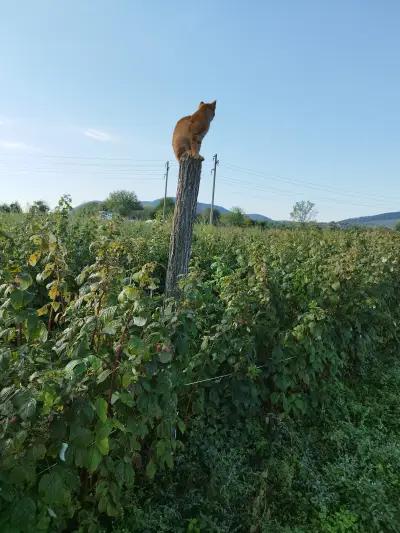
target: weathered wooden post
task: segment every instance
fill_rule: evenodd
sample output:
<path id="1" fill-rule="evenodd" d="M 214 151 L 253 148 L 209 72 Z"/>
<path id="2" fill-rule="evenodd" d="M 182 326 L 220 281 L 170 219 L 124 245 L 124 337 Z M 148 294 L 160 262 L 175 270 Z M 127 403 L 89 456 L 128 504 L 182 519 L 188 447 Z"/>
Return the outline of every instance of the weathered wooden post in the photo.
<path id="1" fill-rule="evenodd" d="M 197 202 L 202 166 L 202 158 L 195 158 L 186 154 L 180 159 L 179 176 L 174 214 L 170 241 L 169 256 L 166 279 L 166 296 L 178 296 L 178 283 L 179 279 L 187 274 L 190 259 L 192 239 L 193 225 L 196 215 Z"/>

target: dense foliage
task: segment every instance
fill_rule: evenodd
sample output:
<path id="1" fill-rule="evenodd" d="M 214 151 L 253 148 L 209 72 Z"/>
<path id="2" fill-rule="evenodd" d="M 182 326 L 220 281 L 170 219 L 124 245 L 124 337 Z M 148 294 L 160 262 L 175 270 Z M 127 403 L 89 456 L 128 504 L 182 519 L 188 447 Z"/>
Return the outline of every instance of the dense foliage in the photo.
<path id="1" fill-rule="evenodd" d="M 121 191 L 115 191 L 110 194 L 103 204 L 103 208 L 115 214 L 119 214 L 123 217 L 128 217 L 132 216 L 135 212 L 143 209 L 143 207 L 139 201 L 135 193 L 131 191 L 119 190 Z"/>
<path id="2" fill-rule="evenodd" d="M 388 364 L 399 349 L 400 234 L 388 231 L 357 232 L 300 228 L 288 230 L 229 229 L 197 226 L 190 274 L 183 284 L 181 302 L 163 299 L 169 225 L 70 216 L 69 198 L 63 198 L 54 214 L 2 215 L 0 233 L 0 531 L 97 531 L 101 528 L 122 531 L 398 531 L 400 527 L 398 426 L 400 371 L 397 360 Z M 376 397 L 364 398 L 369 389 Z"/>
<path id="3" fill-rule="evenodd" d="M 31 213 L 47 213 L 50 209 L 46 202 L 45 202 L 41 200 L 37 200 L 30 206 L 29 211 Z"/>

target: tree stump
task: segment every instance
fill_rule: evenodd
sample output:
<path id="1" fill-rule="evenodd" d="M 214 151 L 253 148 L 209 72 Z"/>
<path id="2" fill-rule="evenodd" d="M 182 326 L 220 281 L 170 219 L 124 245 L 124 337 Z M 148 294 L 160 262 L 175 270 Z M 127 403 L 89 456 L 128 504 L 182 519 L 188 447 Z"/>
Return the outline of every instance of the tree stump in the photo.
<path id="1" fill-rule="evenodd" d="M 178 296 L 178 280 L 188 273 L 188 269 L 191 252 L 193 225 L 196 215 L 197 202 L 200 180 L 202 164 L 202 160 L 194 158 L 190 156 L 184 156 L 180 161 L 179 172 L 179 176 L 174 214 L 170 241 L 169 258 L 166 279 L 166 296 Z"/>

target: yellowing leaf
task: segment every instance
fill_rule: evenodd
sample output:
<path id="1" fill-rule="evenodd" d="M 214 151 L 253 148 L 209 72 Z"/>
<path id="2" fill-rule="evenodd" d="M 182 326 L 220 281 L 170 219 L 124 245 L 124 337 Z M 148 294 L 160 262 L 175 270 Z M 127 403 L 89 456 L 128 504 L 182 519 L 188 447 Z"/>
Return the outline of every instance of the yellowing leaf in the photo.
<path id="1" fill-rule="evenodd" d="M 57 284 L 53 284 L 55 285 L 52 285 L 48 293 L 49 297 L 53 300 L 55 300 L 60 294 Z"/>
<path id="2" fill-rule="evenodd" d="M 37 310 L 36 312 L 38 316 L 42 316 L 47 314 L 48 312 L 48 304 L 45 304 L 45 305 L 38 309 Z"/>
<path id="3" fill-rule="evenodd" d="M 51 305 L 54 311 L 57 312 L 60 307 L 61 303 L 56 301 L 52 301 L 54 302 L 51 302 Z"/>
<path id="4" fill-rule="evenodd" d="M 29 256 L 28 261 L 28 262 L 31 266 L 35 266 L 40 258 L 41 257 L 41 253 L 39 251 L 34 253 L 33 253 Z"/>

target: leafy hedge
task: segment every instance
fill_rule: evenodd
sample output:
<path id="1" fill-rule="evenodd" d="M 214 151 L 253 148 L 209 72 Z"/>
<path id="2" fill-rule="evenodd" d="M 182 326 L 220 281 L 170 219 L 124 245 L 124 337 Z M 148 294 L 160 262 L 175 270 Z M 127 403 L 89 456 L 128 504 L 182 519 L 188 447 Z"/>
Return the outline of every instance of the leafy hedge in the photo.
<path id="1" fill-rule="evenodd" d="M 183 284 L 183 297 L 179 304 L 162 297 L 168 246 L 168 227 L 157 223 L 152 225 L 69 217 L 69 198 L 63 198 L 55 213 L 2 220 L 0 276 L 0 530 L 5 531 L 99 531 L 99 520 L 105 528 L 125 513 L 144 486 L 151 487 L 154 479 L 167 479 L 177 457 L 183 455 L 195 426 L 214 428 L 251 419 L 260 421 L 264 438 L 270 438 L 277 422 L 309 414 L 324 405 L 329 390 L 369 357 L 392 352 L 399 344 L 397 336 L 400 292 L 399 233 L 385 231 L 353 232 L 309 230 L 283 231 L 229 230 L 199 227 L 196 231 L 191 272 Z M 195 522 L 188 522 L 188 531 L 196 531 Z"/>

